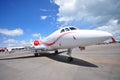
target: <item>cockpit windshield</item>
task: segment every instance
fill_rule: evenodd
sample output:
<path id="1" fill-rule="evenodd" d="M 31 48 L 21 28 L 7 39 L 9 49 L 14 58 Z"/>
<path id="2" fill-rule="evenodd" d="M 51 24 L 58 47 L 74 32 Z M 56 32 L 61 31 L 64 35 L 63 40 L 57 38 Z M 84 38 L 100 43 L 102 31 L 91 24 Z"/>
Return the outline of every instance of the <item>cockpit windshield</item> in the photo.
<path id="1" fill-rule="evenodd" d="M 65 27 L 61 29 L 60 33 L 69 31 L 76 30 L 78 29 L 74 27 L 69 26 L 71 27 Z"/>
<path id="2" fill-rule="evenodd" d="M 70 27 L 70 30 L 76 30 L 76 28 L 74 27 Z"/>
<path id="3" fill-rule="evenodd" d="M 69 28 L 65 28 L 66 31 L 69 31 Z"/>
<path id="4" fill-rule="evenodd" d="M 61 33 L 66 31 L 63 29 L 62 28 Z"/>

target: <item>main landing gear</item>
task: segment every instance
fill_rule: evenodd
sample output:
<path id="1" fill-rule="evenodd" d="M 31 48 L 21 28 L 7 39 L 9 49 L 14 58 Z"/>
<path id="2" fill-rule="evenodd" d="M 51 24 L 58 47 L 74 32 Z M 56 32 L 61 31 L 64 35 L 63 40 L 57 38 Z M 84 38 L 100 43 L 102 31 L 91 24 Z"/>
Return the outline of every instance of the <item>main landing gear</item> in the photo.
<path id="1" fill-rule="evenodd" d="M 58 54 L 58 50 L 55 50 L 55 54 Z"/>
<path id="2" fill-rule="evenodd" d="M 37 57 L 39 56 L 39 54 L 37 50 L 35 50 L 34 56 Z"/>
<path id="3" fill-rule="evenodd" d="M 67 51 L 68 59 L 67 57 L 67 62 L 69 62 L 73 61 L 73 59 L 71 55 L 72 51 L 72 49 L 68 49 Z M 37 57 L 39 56 L 39 54 L 37 50 L 35 50 L 34 56 Z M 59 54 L 58 50 L 55 50 L 55 54 Z"/>

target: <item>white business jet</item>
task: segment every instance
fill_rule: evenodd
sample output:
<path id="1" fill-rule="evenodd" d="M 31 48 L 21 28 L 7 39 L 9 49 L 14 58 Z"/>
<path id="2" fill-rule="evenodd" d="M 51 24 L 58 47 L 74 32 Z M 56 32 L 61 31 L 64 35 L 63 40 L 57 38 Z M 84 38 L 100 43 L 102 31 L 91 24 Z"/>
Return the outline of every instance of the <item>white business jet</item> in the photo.
<path id="1" fill-rule="evenodd" d="M 58 53 L 58 50 L 61 49 L 67 49 L 67 53 L 69 57 L 68 56 L 68 61 L 72 61 L 73 59 L 71 55 L 72 49 L 78 47 L 82 49 L 84 49 L 86 45 L 87 46 L 97 44 L 102 42 L 108 39 L 112 38 L 112 34 L 108 33 L 108 32 L 93 30 L 81 30 L 77 28 L 72 26 L 67 26 L 69 27 L 64 27 L 59 29 L 44 39 L 42 40 L 35 40 L 33 44 L 34 44 L 34 48 L 35 52 L 34 55 L 37 56 L 38 56 L 39 53 L 37 52 L 38 50 L 43 51 L 55 51 L 55 53 Z"/>

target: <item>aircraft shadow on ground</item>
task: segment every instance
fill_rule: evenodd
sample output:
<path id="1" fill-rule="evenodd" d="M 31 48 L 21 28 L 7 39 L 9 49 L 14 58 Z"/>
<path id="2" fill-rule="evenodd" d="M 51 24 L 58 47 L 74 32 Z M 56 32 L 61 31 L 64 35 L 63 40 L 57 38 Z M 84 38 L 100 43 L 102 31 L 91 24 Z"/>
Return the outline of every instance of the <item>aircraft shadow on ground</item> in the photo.
<path id="1" fill-rule="evenodd" d="M 91 67 L 98 68 L 98 66 L 94 64 L 87 61 L 81 59 L 73 58 L 73 61 L 69 62 L 67 60 L 68 57 L 67 56 L 59 55 L 60 54 L 65 52 L 67 51 L 63 51 L 61 52 L 57 53 L 59 54 L 51 53 L 42 53 L 37 57 L 47 57 L 53 60 L 65 63 L 75 65 L 87 67 Z M 35 58 L 35 56 L 33 55 L 29 56 L 19 57 L 7 58 L 0 59 L 1 60 L 6 60 L 19 59 L 33 58 Z"/>

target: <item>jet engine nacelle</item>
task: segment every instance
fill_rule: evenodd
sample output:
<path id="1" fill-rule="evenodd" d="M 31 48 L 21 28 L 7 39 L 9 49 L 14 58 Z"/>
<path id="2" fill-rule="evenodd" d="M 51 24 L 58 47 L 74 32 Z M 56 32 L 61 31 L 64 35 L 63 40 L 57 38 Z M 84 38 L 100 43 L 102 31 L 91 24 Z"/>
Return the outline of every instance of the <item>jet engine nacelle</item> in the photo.
<path id="1" fill-rule="evenodd" d="M 40 45 L 40 42 L 37 40 L 34 41 L 34 46 L 36 46 Z"/>
<path id="2" fill-rule="evenodd" d="M 35 40 L 34 43 L 34 48 L 37 50 L 45 50 L 46 48 L 47 47 L 43 44 L 45 43 L 42 43 L 42 41 Z"/>

